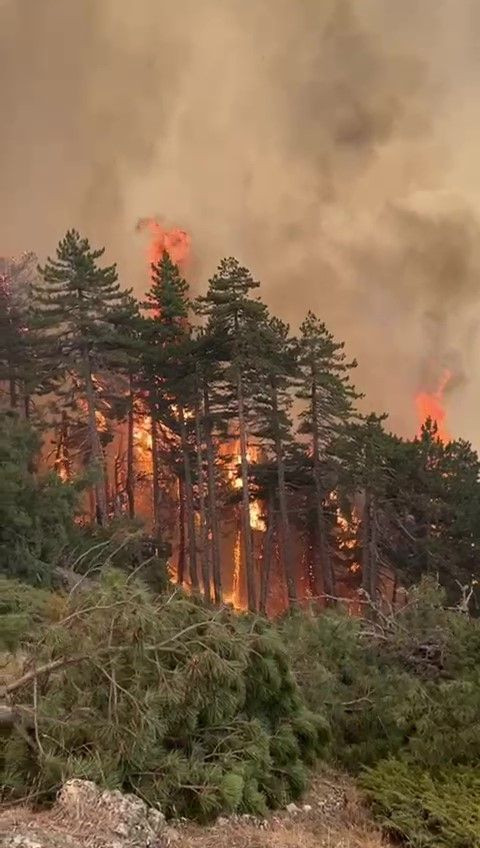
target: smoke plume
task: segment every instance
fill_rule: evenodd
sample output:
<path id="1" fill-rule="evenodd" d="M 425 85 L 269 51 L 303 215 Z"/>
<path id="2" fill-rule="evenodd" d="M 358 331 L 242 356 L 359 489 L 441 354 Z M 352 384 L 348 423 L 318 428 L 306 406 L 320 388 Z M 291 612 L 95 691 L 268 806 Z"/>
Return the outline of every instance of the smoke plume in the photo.
<path id="1" fill-rule="evenodd" d="M 478 102 L 480 10 L 475 0 L 428 0 L 387 3 L 383 0 L 191 0 L 0 0 L 0 185 L 0 255 L 34 249 L 42 258 L 53 249 L 67 227 L 77 226 L 119 262 L 123 281 L 140 291 L 145 285 L 144 242 L 135 225 L 140 218 L 154 217 L 191 234 L 193 284 L 200 289 L 222 255 L 235 255 L 253 270 L 271 307 L 295 325 L 311 306 L 360 360 L 358 383 L 367 393 L 369 407 L 390 412 L 392 429 L 411 434 L 415 428 L 414 393 L 433 390 L 446 367 L 453 374 L 447 396 L 449 430 L 480 443 L 480 425 L 474 416 L 480 348 L 477 328 L 480 258 L 480 187 Z"/>

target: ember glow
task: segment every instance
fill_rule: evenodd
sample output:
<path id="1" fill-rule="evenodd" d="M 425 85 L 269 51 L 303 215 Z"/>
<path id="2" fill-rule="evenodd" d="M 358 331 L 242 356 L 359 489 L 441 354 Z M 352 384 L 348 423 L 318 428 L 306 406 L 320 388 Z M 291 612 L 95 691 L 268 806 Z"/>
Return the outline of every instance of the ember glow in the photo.
<path id="1" fill-rule="evenodd" d="M 436 423 L 438 430 L 438 436 L 441 441 L 445 443 L 451 440 L 451 436 L 447 429 L 445 421 L 446 417 L 446 412 L 444 406 L 444 392 L 451 379 L 452 375 L 450 371 L 445 370 L 442 376 L 437 389 L 433 393 L 421 392 L 416 396 L 415 400 L 419 424 L 419 435 L 424 424 L 429 418 Z"/>
<path id="2" fill-rule="evenodd" d="M 264 520 L 262 516 L 262 510 L 260 500 L 253 500 L 250 504 L 249 512 L 250 514 L 250 525 L 252 529 L 264 532 L 266 528 Z M 237 472 L 241 465 L 241 456 L 239 452 L 239 443 L 237 439 L 235 447 L 235 455 L 233 467 L 229 471 L 228 476 L 234 487 L 237 489 L 242 489 L 242 479 Z M 257 459 L 257 452 L 256 448 L 249 447 L 247 450 L 247 459 L 248 463 L 255 463 Z"/>
<path id="3" fill-rule="evenodd" d="M 168 254 L 172 262 L 182 267 L 188 260 L 190 253 L 191 239 L 188 233 L 179 228 L 166 229 L 156 218 L 143 218 L 138 221 L 137 226 L 138 231 L 147 231 L 150 236 L 148 255 L 149 266 L 157 263 L 162 257 L 165 250 Z"/>

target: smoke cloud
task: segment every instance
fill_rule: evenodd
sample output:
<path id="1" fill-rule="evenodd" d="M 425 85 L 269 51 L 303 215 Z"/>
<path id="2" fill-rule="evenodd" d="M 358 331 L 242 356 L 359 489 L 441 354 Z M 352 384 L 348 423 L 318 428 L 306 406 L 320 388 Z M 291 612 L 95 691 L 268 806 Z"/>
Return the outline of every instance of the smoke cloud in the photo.
<path id="1" fill-rule="evenodd" d="M 317 312 L 359 360 L 358 381 L 371 408 L 389 411 L 391 428 L 410 435 L 416 426 L 413 396 L 418 389 L 432 389 L 446 366 L 455 374 L 448 399 L 449 430 L 480 444 L 480 423 L 475 415 L 480 344 L 478 335 L 480 248 L 480 185 L 478 104 L 480 9 L 475 0 L 403 0 L 402 4 L 373 0 L 189 0 L 0 0 L 0 186 L 0 255 L 35 250 L 42 258 L 53 249 L 67 227 L 77 226 L 96 244 L 107 244 L 109 258 L 118 260 L 123 281 L 141 291 L 145 284 L 145 243 L 135 228 L 138 219 L 155 215 L 190 232 L 194 258 L 190 276 L 199 290 L 222 256 L 234 254 L 260 278 L 268 305 L 296 326 L 309 306 Z"/>

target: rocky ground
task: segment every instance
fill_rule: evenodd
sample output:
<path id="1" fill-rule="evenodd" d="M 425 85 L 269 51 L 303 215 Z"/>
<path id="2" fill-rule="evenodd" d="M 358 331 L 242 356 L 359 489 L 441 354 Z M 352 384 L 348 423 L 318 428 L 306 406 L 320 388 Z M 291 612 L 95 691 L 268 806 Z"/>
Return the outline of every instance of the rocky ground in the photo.
<path id="1" fill-rule="evenodd" d="M 298 805 L 289 805 L 287 810 L 275 813 L 262 821 L 244 815 L 218 819 L 210 828 L 184 822 L 166 822 L 160 812 L 149 809 L 137 798 L 114 792 L 103 792 L 92 784 L 84 781 L 71 781 L 64 786 L 54 807 L 47 811 L 34 812 L 26 806 L 13 806 L 0 813 L 0 848 L 168 848 L 173 845 L 177 848 L 382 848 L 386 845 L 359 801 L 355 788 L 349 780 L 335 773 L 323 773 L 317 777 L 308 796 Z"/>

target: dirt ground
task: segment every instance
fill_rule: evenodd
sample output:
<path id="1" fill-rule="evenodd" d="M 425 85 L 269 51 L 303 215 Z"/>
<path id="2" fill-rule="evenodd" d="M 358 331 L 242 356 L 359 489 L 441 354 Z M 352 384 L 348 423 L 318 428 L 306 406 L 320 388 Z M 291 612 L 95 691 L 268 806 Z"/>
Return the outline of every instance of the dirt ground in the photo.
<path id="1" fill-rule="evenodd" d="M 331 771 L 317 775 L 308 794 L 296 808 L 273 813 L 266 820 L 257 820 L 247 817 L 220 818 L 212 826 L 206 827 L 183 822 L 169 824 L 153 848 L 277 848 L 385 848 L 388 844 L 375 827 L 361 803 L 353 784 L 348 778 Z M 120 844 L 107 837 L 103 821 L 70 819 L 60 815 L 57 809 L 34 813 L 26 807 L 14 807 L 0 812 L 0 848 L 87 848 L 108 848 Z"/>

